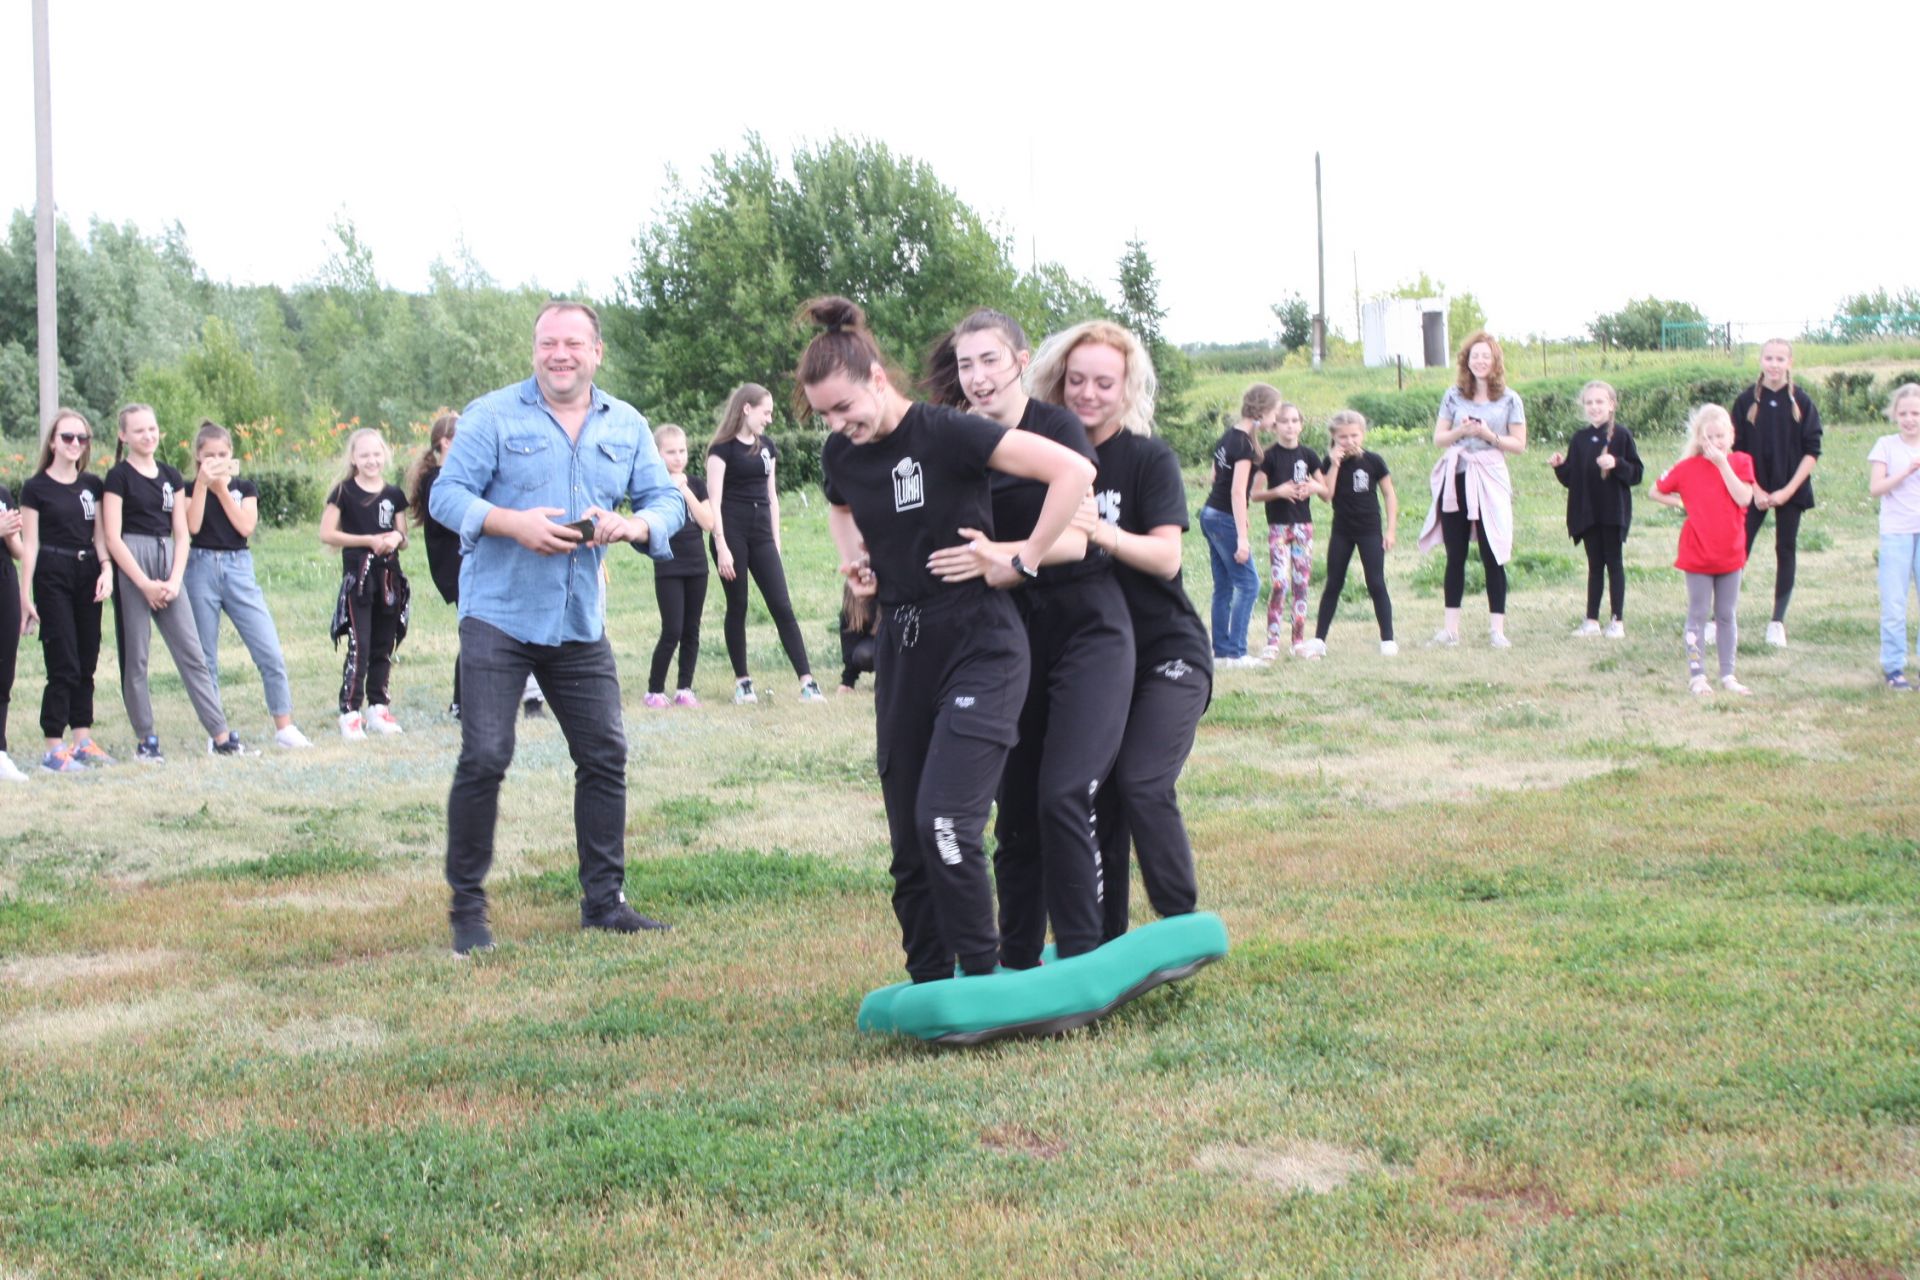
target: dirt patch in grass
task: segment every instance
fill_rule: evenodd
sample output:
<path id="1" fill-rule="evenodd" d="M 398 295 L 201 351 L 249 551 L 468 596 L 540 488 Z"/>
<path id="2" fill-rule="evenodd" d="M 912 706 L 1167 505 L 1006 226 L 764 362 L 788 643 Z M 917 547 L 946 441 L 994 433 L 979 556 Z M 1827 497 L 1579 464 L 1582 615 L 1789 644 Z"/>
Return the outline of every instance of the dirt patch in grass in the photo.
<path id="1" fill-rule="evenodd" d="M 1009 1154 L 1022 1155 L 1041 1160 L 1055 1160 L 1067 1151 L 1069 1145 L 1063 1140 L 1046 1137 L 1019 1126 L 1003 1125 L 984 1130 L 980 1139 L 982 1146 L 989 1150 Z"/>
<path id="2" fill-rule="evenodd" d="M 348 1015 L 342 1015 L 324 1019 L 296 1018 L 265 1034 L 264 1043 L 285 1054 L 298 1057 L 346 1051 L 368 1051 L 377 1049 L 385 1043 L 386 1036 L 378 1025 L 366 1019 Z"/>
<path id="3" fill-rule="evenodd" d="M 110 1037 L 123 1038 L 168 1027 L 188 1018 L 210 1015 L 215 1006 L 233 997 L 233 989 L 223 988 L 199 994 L 171 994 L 144 1001 L 112 1002 L 23 1014 L 0 1025 L 0 1049 L 58 1049 L 88 1045 Z"/>
<path id="4" fill-rule="evenodd" d="M 0 966 L 0 983 L 29 988 L 46 988 L 88 978 L 113 978 L 152 971 L 166 966 L 178 958 L 178 953 L 164 950 L 146 950 L 85 954 L 62 953 L 22 958 Z"/>
<path id="5" fill-rule="evenodd" d="M 1449 1197 L 1455 1208 L 1476 1209 L 1492 1217 L 1515 1225 L 1531 1227 L 1574 1216 L 1574 1211 L 1549 1189 L 1538 1186 L 1499 1189 L 1469 1186 L 1457 1186 L 1449 1190 Z"/>
<path id="6" fill-rule="evenodd" d="M 1366 1152 L 1313 1141 L 1298 1141 L 1271 1145 L 1222 1144 L 1205 1148 L 1195 1158 L 1194 1167 L 1204 1172 L 1219 1173 L 1250 1182 L 1269 1185 L 1285 1192 L 1329 1193 L 1357 1178 L 1381 1172 L 1383 1167 L 1377 1159 Z"/>

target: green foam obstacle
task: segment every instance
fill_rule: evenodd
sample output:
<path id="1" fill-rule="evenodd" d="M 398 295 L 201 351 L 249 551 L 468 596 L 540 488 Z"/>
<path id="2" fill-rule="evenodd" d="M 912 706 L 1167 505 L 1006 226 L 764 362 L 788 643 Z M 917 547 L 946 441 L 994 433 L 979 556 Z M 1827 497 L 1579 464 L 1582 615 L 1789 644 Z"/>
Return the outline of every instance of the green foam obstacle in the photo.
<path id="1" fill-rule="evenodd" d="M 942 1044 L 971 1045 L 1006 1036 L 1055 1034 L 1091 1023 L 1153 987 L 1187 977 L 1228 952 L 1225 924 L 1212 913 L 1196 913 L 1159 920 L 1134 930 L 1086 954 L 1065 960 L 1050 959 L 1038 968 L 923 983 L 898 983 L 870 992 L 862 1002 L 856 1024 L 861 1031 L 905 1035 Z"/>

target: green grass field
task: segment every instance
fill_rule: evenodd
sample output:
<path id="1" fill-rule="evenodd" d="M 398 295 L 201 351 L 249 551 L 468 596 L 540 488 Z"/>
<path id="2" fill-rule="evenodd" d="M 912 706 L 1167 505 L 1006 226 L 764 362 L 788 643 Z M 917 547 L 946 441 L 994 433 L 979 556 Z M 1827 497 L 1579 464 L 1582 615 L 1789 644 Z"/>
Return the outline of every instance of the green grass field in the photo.
<path id="1" fill-rule="evenodd" d="M 1440 615 L 1438 565 L 1413 551 L 1432 449 L 1386 445 L 1402 497 L 1401 546 L 1389 560 L 1403 654 L 1382 659 L 1357 581 L 1322 661 L 1224 673 L 1182 785 L 1205 905 L 1227 919 L 1235 949 L 1225 962 L 1067 1038 L 947 1053 L 855 1034 L 857 1000 L 899 973 L 867 690 L 821 707 L 800 706 L 763 614 L 751 631 L 763 705 L 731 707 L 715 582 L 695 712 L 639 706 L 655 626 L 649 570 L 638 555 L 615 555 L 609 624 L 627 684 L 630 898 L 678 927 L 664 938 L 584 937 L 577 928 L 567 753 L 551 722 L 527 723 L 504 798 L 494 890 L 499 951 L 466 963 L 449 957 L 439 867 L 457 726 L 446 718 L 454 626 L 412 550 L 418 614 L 394 678 L 404 738 L 344 744 L 333 729 L 337 657 L 324 637 L 337 563 L 308 533 L 271 532 L 258 554 L 315 751 L 242 761 L 207 759 L 171 671 L 154 681 L 169 765 L 34 780 L 0 795 L 0 1276 L 624 1275 L 1777 1276 L 1856 1280 L 1920 1274 L 1920 801 L 1914 766 L 1920 704 L 1881 691 L 1866 451 L 1878 427 L 1831 429 L 1785 652 L 1760 645 L 1773 565 L 1758 555 L 1742 613 L 1741 673 L 1756 696 L 1689 699 L 1677 640 L 1683 591 L 1671 564 L 1677 517 L 1642 499 L 1629 553 L 1628 640 L 1576 640 L 1585 569 L 1540 450 L 1515 461 L 1520 549 L 1506 654 L 1485 649 L 1471 598 L 1461 650 L 1423 648 Z M 821 505 L 787 501 L 788 570 L 823 684 L 837 674 L 834 585 Z M 268 736 L 259 683 L 230 629 L 221 645 L 229 714 L 255 742 Z M 17 760 L 34 754 L 41 659 L 23 650 L 10 727 Z M 109 652 L 101 661 L 100 737 L 131 752 Z M 1187 585 L 1206 615 L 1206 554 L 1189 537 Z M 1677 447 L 1656 437 L 1643 447 L 1655 474 Z"/>

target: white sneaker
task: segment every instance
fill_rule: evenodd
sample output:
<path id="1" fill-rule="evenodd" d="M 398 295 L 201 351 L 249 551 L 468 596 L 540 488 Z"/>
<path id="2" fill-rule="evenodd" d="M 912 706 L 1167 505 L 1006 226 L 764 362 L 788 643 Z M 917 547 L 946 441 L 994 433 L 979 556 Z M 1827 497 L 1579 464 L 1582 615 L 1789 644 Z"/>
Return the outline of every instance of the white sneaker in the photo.
<path id="1" fill-rule="evenodd" d="M 1594 637 L 1602 635 L 1602 631 L 1598 621 L 1591 619 L 1584 620 L 1573 634 L 1578 637 Z"/>
<path id="2" fill-rule="evenodd" d="M 1625 635 L 1624 623 L 1618 619 L 1613 619 L 1607 625 L 1603 634 L 1606 639 L 1622 639 Z"/>
<path id="3" fill-rule="evenodd" d="M 274 733 L 274 741 L 277 746 L 286 749 L 302 749 L 311 748 L 313 744 L 296 725 L 290 724 Z"/>
<path id="4" fill-rule="evenodd" d="M 11 760 L 7 753 L 0 751 L 0 781 L 23 783 L 27 781 L 27 777 Z"/>
<path id="5" fill-rule="evenodd" d="M 1717 623 L 1712 620 L 1707 620 L 1702 634 L 1701 643 L 1702 647 L 1712 646 L 1716 644 L 1717 638 Z"/>
<path id="6" fill-rule="evenodd" d="M 1436 632 L 1429 643 L 1434 646 L 1449 648 L 1457 646 L 1459 642 L 1458 634 L 1443 628 Z"/>
<path id="7" fill-rule="evenodd" d="M 1720 682 L 1723 689 L 1731 693 L 1744 696 L 1752 693 L 1751 689 L 1743 684 L 1733 675 L 1730 674 L 1722 677 Z"/>
<path id="8" fill-rule="evenodd" d="M 1265 646 L 1258 660 L 1264 665 L 1270 664 L 1278 659 L 1280 655 L 1280 649 L 1278 645 L 1270 644 Z"/>
<path id="9" fill-rule="evenodd" d="M 1511 649 L 1512 643 L 1504 632 L 1489 632 L 1489 643 L 1491 648 L 1498 650 Z"/>
<path id="10" fill-rule="evenodd" d="M 1778 648 L 1787 648 L 1787 638 L 1784 623 L 1779 621 L 1770 621 L 1766 629 L 1764 640 L 1767 645 Z"/>
<path id="11" fill-rule="evenodd" d="M 1323 639 L 1315 638 L 1304 641 L 1301 647 L 1301 657 L 1309 659 L 1317 659 L 1325 657 L 1328 651 L 1326 643 Z"/>
<path id="12" fill-rule="evenodd" d="M 1296 658 L 1303 658 L 1309 656 L 1308 649 L 1311 642 L 1306 639 L 1292 645 L 1291 648 L 1292 655 Z"/>
<path id="13" fill-rule="evenodd" d="M 1380 655 L 1389 657 L 1398 655 L 1399 647 L 1395 641 L 1391 640 L 1383 640 L 1380 645 Z"/>
<path id="14" fill-rule="evenodd" d="M 364 717 L 358 712 L 345 712 L 339 718 L 341 736 L 348 741 L 361 741 L 366 739 L 367 733 Z"/>
<path id="15" fill-rule="evenodd" d="M 385 704 L 371 704 L 367 709 L 366 719 L 368 728 L 373 732 L 385 735 L 400 734 L 404 732 L 401 726 L 392 714 L 389 706 Z"/>
<path id="16" fill-rule="evenodd" d="M 1705 675 L 1691 677 L 1689 685 L 1689 692 L 1696 696 L 1710 696 L 1712 692 L 1711 684 Z"/>

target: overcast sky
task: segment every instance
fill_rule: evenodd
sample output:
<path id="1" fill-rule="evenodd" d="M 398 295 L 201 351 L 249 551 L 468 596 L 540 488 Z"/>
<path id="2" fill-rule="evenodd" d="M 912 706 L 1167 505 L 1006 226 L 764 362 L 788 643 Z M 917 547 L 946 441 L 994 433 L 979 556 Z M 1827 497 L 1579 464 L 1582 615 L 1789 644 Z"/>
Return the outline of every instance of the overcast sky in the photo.
<path id="1" fill-rule="evenodd" d="M 460 240 L 499 281 L 608 293 L 660 199 L 669 165 L 695 181 L 709 156 L 758 130 L 778 154 L 837 133 L 874 138 L 917 158 L 1015 238 L 1022 266 L 1033 251 L 1108 289 L 1127 238 L 1143 237 L 1159 273 L 1171 338 L 1222 342 L 1269 335 L 1271 301 L 1315 288 L 1313 152 L 1324 154 L 1328 314 L 1352 334 L 1355 284 L 1368 295 L 1422 271 L 1477 295 L 1497 331 L 1567 335 L 1634 295 L 1689 299 L 1714 317 L 1794 330 L 1858 289 L 1920 285 L 1920 178 L 1914 171 L 1916 6 L 1464 5 L 1161 5 L 992 4 L 880 10 L 849 4 L 535 4 L 51 0 L 56 203 L 77 229 L 96 217 L 157 229 L 180 220 L 197 259 L 214 279 L 291 284 L 312 277 L 331 249 L 327 226 L 343 210 L 356 222 L 387 282 L 415 289 Z M 30 10 L 18 2 L 0 21 L 0 197 L 10 209 L 34 204 Z"/>

